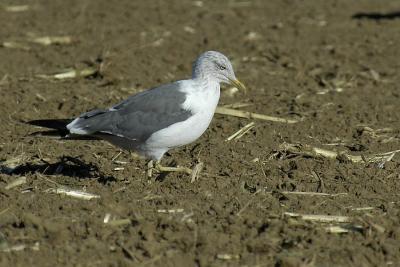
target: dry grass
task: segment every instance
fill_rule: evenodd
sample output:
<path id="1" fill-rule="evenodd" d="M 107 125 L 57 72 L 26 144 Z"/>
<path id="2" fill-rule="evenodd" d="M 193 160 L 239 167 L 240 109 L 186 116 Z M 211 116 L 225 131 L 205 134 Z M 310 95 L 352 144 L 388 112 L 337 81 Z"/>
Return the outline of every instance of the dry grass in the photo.
<path id="1" fill-rule="evenodd" d="M 284 143 L 280 145 L 280 150 L 291 154 L 310 157 L 314 158 L 323 157 L 333 159 L 337 159 L 346 160 L 355 163 L 368 163 L 377 162 L 381 165 L 389 161 L 393 158 L 396 153 L 400 152 L 400 150 L 396 150 L 383 153 L 379 153 L 370 155 L 352 155 L 345 151 L 339 151 L 339 152 L 316 147 L 304 144 L 296 144 Z"/>

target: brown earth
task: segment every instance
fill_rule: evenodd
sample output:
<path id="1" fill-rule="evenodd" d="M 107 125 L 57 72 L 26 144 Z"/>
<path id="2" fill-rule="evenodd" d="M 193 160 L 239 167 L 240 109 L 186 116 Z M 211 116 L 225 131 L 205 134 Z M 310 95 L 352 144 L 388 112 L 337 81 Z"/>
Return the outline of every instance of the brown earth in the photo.
<path id="1" fill-rule="evenodd" d="M 398 1 L 357 0 L 259 1 L 116 1 L 82 0 L 68 1 L 3 1 L 0 10 L 0 102 L 0 160 L 4 161 L 0 178 L 0 266 L 320 266 L 400 266 L 400 174 L 400 158 L 395 153 L 372 162 L 374 155 L 400 149 L 399 35 L 400 23 Z M 120 151 L 105 142 L 64 142 L 23 137 L 38 129 L 18 122 L 22 120 L 72 117 L 93 108 L 107 107 L 140 90 L 190 76 L 192 62 L 202 52 L 211 49 L 220 51 L 232 58 L 237 76 L 252 90 L 246 95 L 224 93 L 219 104 L 247 103 L 243 110 L 302 121 L 292 124 L 255 120 L 255 127 L 238 140 L 223 141 L 252 120 L 216 115 L 208 131 L 194 144 L 173 151 L 163 159 L 166 164 L 193 166 L 200 160 L 206 165 L 198 180 L 192 183 L 187 175 L 173 174 L 148 180 L 145 174 L 145 160 L 134 159 L 127 153 L 120 154 L 117 160 L 129 163 L 121 165 L 114 159 Z M 93 66 L 99 71 L 90 77 L 60 80 L 37 77 L 41 74 L 53 74 L 68 68 L 82 69 Z M 84 200 L 52 193 L 47 190 L 61 185 L 99 195 L 98 199 Z M 73 43 L 47 46 L 26 41 L 33 36 L 72 36 Z M 312 221 L 290 216 L 287 212 L 303 214 L 345 216 L 345 223 Z M 313 147 L 340 152 L 337 157 L 316 156 Z M 27 11 L 13 12 L 5 7 L 11 5 L 29 5 Z M 24 175 L 26 183 L 7 190 L 6 186 Z M 291 191 L 328 194 L 295 195 Z M 110 214 L 111 223 L 104 224 L 105 214 Z"/>

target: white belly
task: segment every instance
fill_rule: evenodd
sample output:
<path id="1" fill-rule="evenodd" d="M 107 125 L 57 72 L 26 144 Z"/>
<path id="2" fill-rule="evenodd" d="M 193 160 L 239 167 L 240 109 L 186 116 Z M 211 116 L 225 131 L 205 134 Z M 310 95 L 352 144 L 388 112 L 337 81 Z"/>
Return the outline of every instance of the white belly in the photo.
<path id="1" fill-rule="evenodd" d="M 200 137 L 205 131 L 208 127 L 211 121 L 214 111 L 211 112 L 203 113 L 199 113 L 193 116 L 185 121 L 174 124 L 162 130 L 158 131 L 151 136 L 146 142 L 147 147 L 156 148 L 166 148 L 168 149 L 188 144 L 194 141 Z"/>
<path id="2" fill-rule="evenodd" d="M 206 95 L 205 92 L 193 93 L 189 96 L 183 105 L 184 107 L 192 112 L 193 116 L 184 121 L 173 124 L 166 128 L 156 132 L 146 141 L 146 147 L 151 150 L 156 149 L 169 149 L 191 143 L 200 137 L 207 129 L 212 119 L 219 100 L 220 93 L 219 84 L 214 88 L 208 89 Z"/>

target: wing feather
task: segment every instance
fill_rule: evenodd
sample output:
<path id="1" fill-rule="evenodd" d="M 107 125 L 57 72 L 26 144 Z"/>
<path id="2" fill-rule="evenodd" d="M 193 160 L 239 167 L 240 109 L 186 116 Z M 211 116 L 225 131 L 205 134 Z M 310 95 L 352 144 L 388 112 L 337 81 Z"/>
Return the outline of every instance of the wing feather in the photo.
<path id="1" fill-rule="evenodd" d="M 76 119 L 67 126 L 72 133 L 82 133 L 90 135 L 94 135 L 97 133 L 105 133 L 138 141 L 143 142 L 149 138 L 154 133 L 175 123 L 186 120 L 193 114 L 190 111 L 183 108 L 182 105 L 186 100 L 186 96 L 184 92 L 180 91 L 180 83 L 176 82 L 151 89 L 132 96 L 109 109 L 105 110 L 94 110 L 83 114 Z"/>

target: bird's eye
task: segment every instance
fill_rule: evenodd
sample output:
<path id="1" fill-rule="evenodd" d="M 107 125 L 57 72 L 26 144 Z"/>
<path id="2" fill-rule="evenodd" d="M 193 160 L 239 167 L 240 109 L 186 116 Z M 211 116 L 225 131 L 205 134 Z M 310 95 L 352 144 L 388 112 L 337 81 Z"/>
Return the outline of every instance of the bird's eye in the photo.
<path id="1" fill-rule="evenodd" d="M 226 67 L 222 65 L 218 65 L 219 69 L 222 70 L 226 70 Z"/>

